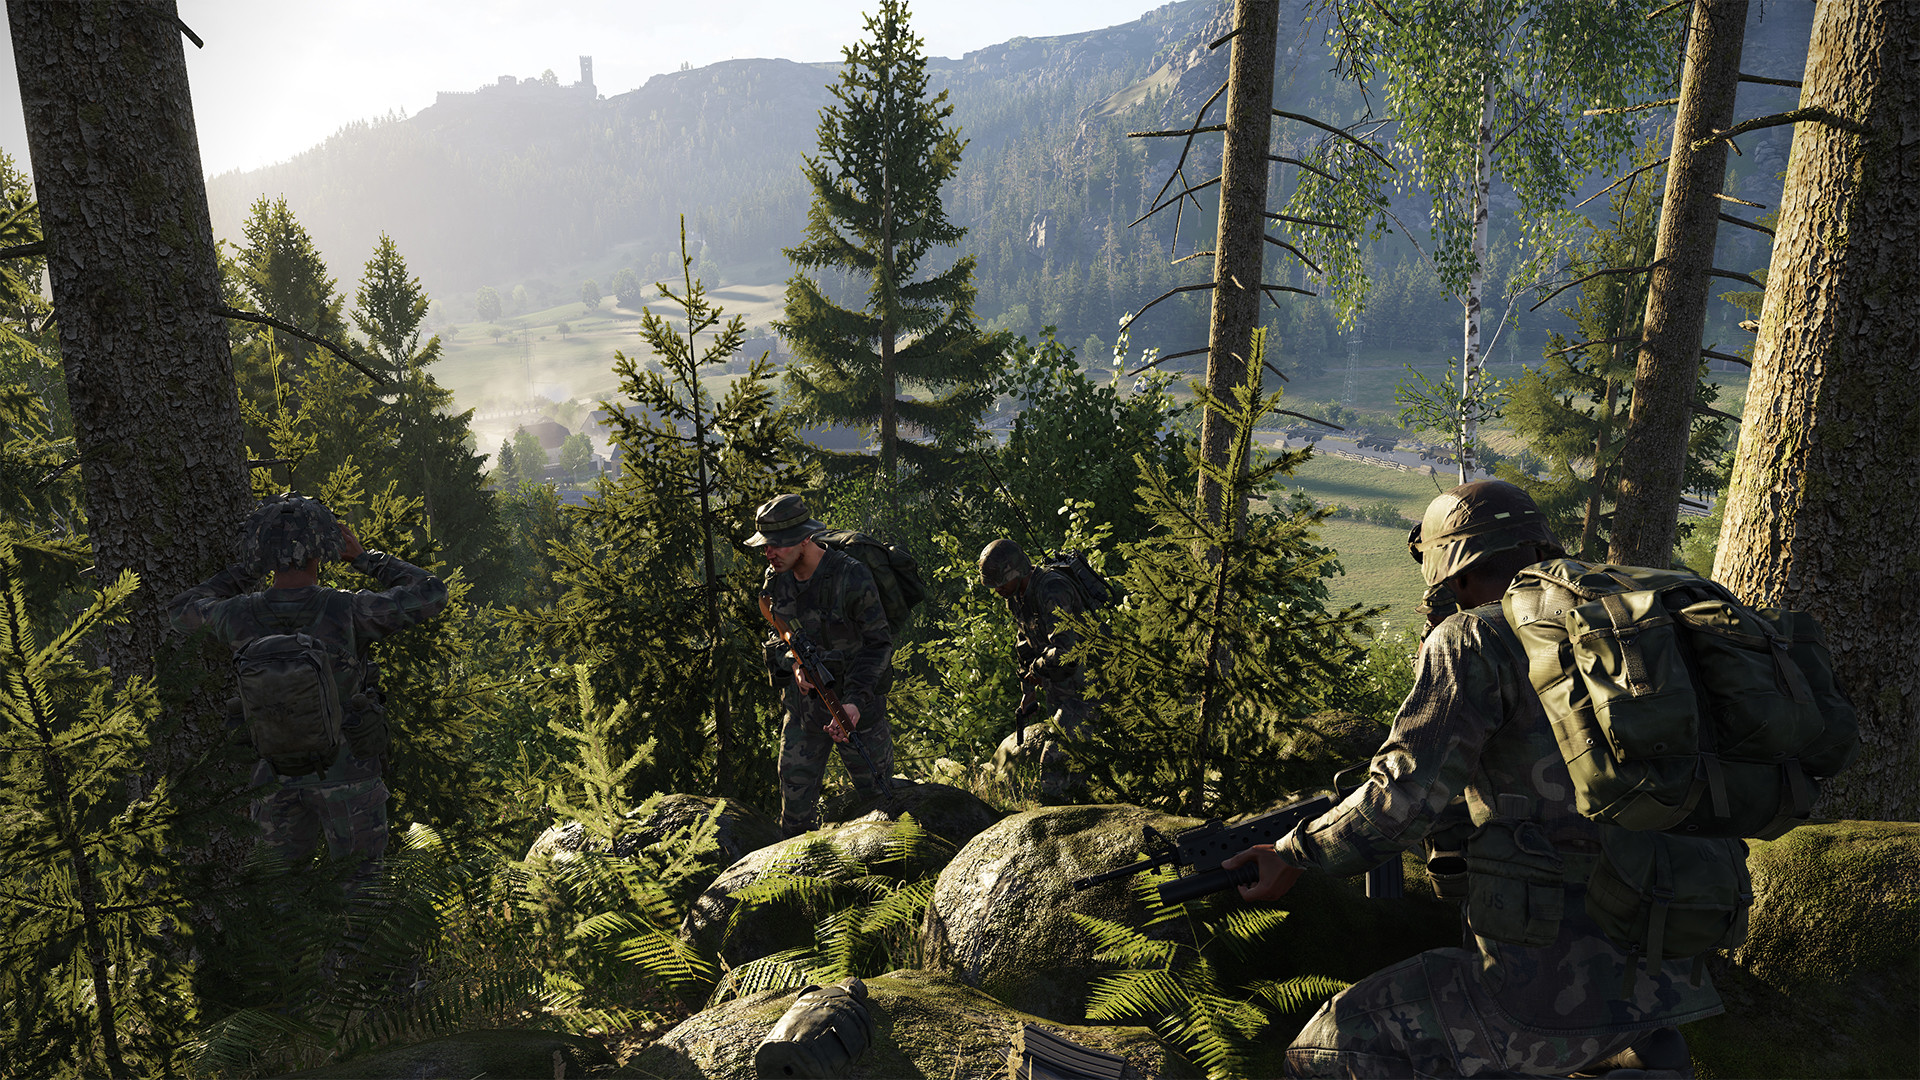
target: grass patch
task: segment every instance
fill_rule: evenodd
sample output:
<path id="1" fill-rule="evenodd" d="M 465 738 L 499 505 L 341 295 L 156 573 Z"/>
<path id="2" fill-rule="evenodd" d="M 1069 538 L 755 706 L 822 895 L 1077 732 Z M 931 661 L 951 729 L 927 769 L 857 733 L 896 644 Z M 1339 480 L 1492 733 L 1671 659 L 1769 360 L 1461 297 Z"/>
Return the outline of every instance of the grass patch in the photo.
<path id="1" fill-rule="evenodd" d="M 1364 507 L 1382 501 L 1390 501 L 1409 519 L 1417 520 L 1434 497 L 1456 484 L 1452 474 L 1431 476 L 1391 469 L 1354 461 L 1317 454 L 1288 479 L 1289 486 L 1299 489 L 1319 503 L 1334 503 Z"/>
<path id="2" fill-rule="evenodd" d="M 1419 619 L 1417 608 L 1425 587 L 1419 569 L 1408 556 L 1405 531 L 1355 521 L 1330 519 L 1322 523 L 1321 540 L 1336 550 L 1345 573 L 1327 581 L 1335 607 L 1353 604 L 1386 605 L 1389 611 L 1380 620 L 1396 628 L 1414 625 Z"/>

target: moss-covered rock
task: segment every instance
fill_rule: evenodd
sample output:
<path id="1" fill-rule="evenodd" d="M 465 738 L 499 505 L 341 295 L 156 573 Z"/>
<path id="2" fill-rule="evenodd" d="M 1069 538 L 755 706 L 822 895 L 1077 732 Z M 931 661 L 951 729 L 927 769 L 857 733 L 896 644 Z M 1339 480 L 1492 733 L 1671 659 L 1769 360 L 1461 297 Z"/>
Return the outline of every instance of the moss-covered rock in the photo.
<path id="1" fill-rule="evenodd" d="M 947 841 L 956 850 L 1004 816 L 971 792 L 941 783 L 917 782 L 896 778 L 893 795 L 885 800 L 876 796 L 849 800 L 829 806 L 823 816 L 830 825 L 863 821 L 898 821 L 903 814 L 910 814 L 924 830 Z"/>
<path id="2" fill-rule="evenodd" d="M 562 1075 L 573 1079 L 606 1074 L 614 1064 L 604 1047 L 593 1039 L 557 1032 L 533 1030 L 487 1030 L 466 1032 L 370 1053 L 341 1063 L 290 1074 L 299 1078 L 361 1078 L 365 1080 L 425 1080 L 442 1077 L 543 1080 Z"/>
<path id="3" fill-rule="evenodd" d="M 1749 865 L 1755 892 L 1748 942 L 1727 956 L 1714 956 L 1709 965 L 1728 1012 L 1684 1027 L 1700 1077 L 1920 1076 L 1920 1038 L 1915 1018 L 1920 1015 L 1920 823 L 1847 821 L 1805 825 L 1772 842 L 1750 842 Z"/>
<path id="4" fill-rule="evenodd" d="M 1201 1075 L 1144 1029 L 1118 1026 L 1084 1027 L 1054 1023 L 1013 1009 L 949 977 L 923 971 L 901 971 L 866 980 L 867 1005 L 875 1025 L 875 1041 L 846 1075 L 854 1080 L 1004 1076 L 1012 1036 L 1029 1021 L 1081 1045 L 1128 1058 L 1132 1078 L 1187 1078 Z M 796 989 L 755 994 L 709 1009 L 685 1021 L 623 1066 L 618 1075 L 656 1080 L 728 1080 L 753 1077 L 755 1048 L 799 994 Z"/>
<path id="5" fill-rule="evenodd" d="M 680 929 L 680 936 L 707 954 L 718 952 L 732 968 L 775 952 L 808 944 L 814 937 L 814 920 L 789 904 L 768 903 L 742 915 L 729 935 L 728 924 L 738 903 L 732 894 L 782 869 L 796 864 L 802 847 L 824 839 L 858 861 L 874 866 L 888 859 L 887 843 L 894 837 L 896 823 L 883 816 L 871 817 L 790 838 L 749 853 L 724 870 L 694 900 Z M 929 843 L 909 865 L 888 867 L 895 875 L 909 880 L 937 872 L 951 854 L 951 849 Z"/>

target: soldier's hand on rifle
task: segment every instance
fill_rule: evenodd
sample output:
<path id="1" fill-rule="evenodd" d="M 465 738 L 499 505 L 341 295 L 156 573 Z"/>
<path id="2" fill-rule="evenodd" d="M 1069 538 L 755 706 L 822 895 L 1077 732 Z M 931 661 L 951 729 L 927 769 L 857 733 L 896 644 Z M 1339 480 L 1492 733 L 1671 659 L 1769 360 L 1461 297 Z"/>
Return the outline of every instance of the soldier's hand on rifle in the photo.
<path id="1" fill-rule="evenodd" d="M 339 530 L 341 543 L 340 554 L 341 561 L 349 563 L 364 553 L 365 548 L 345 522 L 339 522 Z"/>
<path id="2" fill-rule="evenodd" d="M 799 661 L 795 660 L 792 666 L 795 680 L 803 693 L 812 693 L 816 691 L 816 686 L 809 678 L 804 667 Z"/>
<path id="3" fill-rule="evenodd" d="M 1272 844 L 1261 844 L 1226 859 L 1219 864 L 1224 869 L 1231 869 L 1252 861 L 1257 861 L 1260 877 L 1254 884 L 1237 886 L 1242 899 L 1250 901 L 1270 901 L 1280 899 L 1291 889 L 1303 871 L 1283 859 Z"/>
<path id="4" fill-rule="evenodd" d="M 846 719 L 847 726 L 850 731 L 856 728 L 861 714 L 858 706 L 849 702 L 842 702 L 841 707 Z"/>

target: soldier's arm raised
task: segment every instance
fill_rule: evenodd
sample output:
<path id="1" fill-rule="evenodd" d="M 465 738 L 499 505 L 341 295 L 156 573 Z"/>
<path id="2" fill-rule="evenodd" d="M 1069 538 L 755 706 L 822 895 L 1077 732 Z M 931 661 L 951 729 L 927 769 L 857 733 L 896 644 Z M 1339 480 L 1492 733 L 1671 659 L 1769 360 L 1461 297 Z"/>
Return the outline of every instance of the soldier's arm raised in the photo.
<path id="1" fill-rule="evenodd" d="M 167 604 L 170 624 L 181 633 L 191 633 L 207 623 L 215 606 L 223 600 L 249 592 L 251 586 L 258 582 L 260 574 L 244 563 L 234 563 L 200 584 L 178 594 Z"/>
<path id="2" fill-rule="evenodd" d="M 384 552 L 363 550 L 350 562 L 354 569 L 375 578 L 384 588 L 380 591 L 359 591 L 354 594 L 353 613 L 356 631 L 363 639 L 376 639 L 434 617 L 443 610 L 448 600 L 448 589 L 444 582 L 430 572 Z"/>

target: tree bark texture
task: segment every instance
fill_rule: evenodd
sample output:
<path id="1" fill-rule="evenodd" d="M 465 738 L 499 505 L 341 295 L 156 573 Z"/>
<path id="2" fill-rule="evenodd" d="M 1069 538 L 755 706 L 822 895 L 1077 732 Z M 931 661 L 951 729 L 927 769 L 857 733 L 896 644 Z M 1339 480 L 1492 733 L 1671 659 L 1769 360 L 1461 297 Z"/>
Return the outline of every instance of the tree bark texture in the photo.
<path id="1" fill-rule="evenodd" d="M 1252 333 L 1258 320 L 1265 255 L 1266 208 L 1279 0 L 1234 0 L 1235 35 L 1231 43 L 1221 201 L 1215 250 L 1215 285 L 1213 289 L 1206 385 L 1210 392 L 1228 403 L 1247 382 Z M 1246 462 L 1230 462 L 1236 425 L 1218 410 L 1208 409 L 1202 418 L 1201 449 L 1204 460 L 1221 469 L 1245 469 Z M 1244 521 L 1246 506 L 1225 507 L 1222 486 L 1202 473 L 1197 490 L 1200 512 L 1213 522 Z"/>
<path id="2" fill-rule="evenodd" d="M 1793 141 L 1742 429 L 1714 576 L 1751 604 L 1802 609 L 1817 615 L 1830 638 L 1836 676 L 1859 711 L 1864 747 L 1860 762 L 1828 784 L 1820 812 L 1829 816 L 1901 820 L 1920 818 L 1920 255 L 1920 7 L 1903 0 L 1821 2 L 1815 14 L 1801 106 L 1820 106 L 1868 126 L 1873 134 L 1861 137 L 1816 122 L 1799 125 Z"/>
<path id="3" fill-rule="evenodd" d="M 1481 350 L 1481 323 L 1488 254 L 1488 226 L 1492 144 L 1492 128 L 1495 103 L 1493 78 L 1489 75 L 1483 79 L 1484 93 L 1478 133 L 1476 175 L 1471 195 L 1472 241 L 1472 264 L 1465 301 L 1461 385 L 1460 441 L 1456 449 L 1459 484 L 1470 482 L 1476 469 L 1475 451 L 1482 400 L 1485 360 Z"/>
<path id="4" fill-rule="evenodd" d="M 1726 169 L 1727 143 L 1720 140 L 1697 152 L 1692 144 L 1732 126 L 1748 5 L 1747 0 L 1696 0 L 1690 16 L 1684 68 L 1633 389 L 1628 425 L 1624 433 L 1611 539 L 1612 562 L 1663 568 L 1671 565 L 1695 399 L 1720 208 L 1718 198 Z"/>
<path id="5" fill-rule="evenodd" d="M 119 681 L 149 673 L 167 632 L 165 601 L 235 560 L 238 524 L 251 502 L 228 331 L 215 311 L 223 303 L 181 38 L 172 2 L 63 3 L 10 0 L 7 6 L 76 440 L 98 583 L 131 569 L 141 580 L 126 623 L 105 632 L 106 658 Z M 221 735 L 222 724 L 186 724 L 179 746 L 156 747 L 162 768 L 199 753 Z"/>

